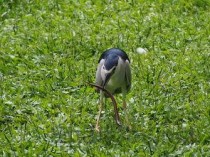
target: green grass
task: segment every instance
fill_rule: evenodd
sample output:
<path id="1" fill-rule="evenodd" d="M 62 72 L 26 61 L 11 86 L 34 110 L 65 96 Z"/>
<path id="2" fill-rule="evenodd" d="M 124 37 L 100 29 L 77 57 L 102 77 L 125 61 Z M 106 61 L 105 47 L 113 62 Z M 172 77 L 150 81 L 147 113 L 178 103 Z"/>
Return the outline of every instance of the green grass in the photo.
<path id="1" fill-rule="evenodd" d="M 103 1 L 72 1 L 66 0 L 62 1 L 56 0 L 43 1 L 37 0 L 27 1 L 23 0 L 0 0 L 0 145 L 0 156 L 131 156 L 210 156 L 210 47 L 209 43 L 210 25 L 210 4 L 208 0 L 175 1 L 171 0 L 163 1 L 139 1 L 133 0 L 112 2 L 107 0 Z M 125 126 L 117 128 L 113 118 L 113 107 L 110 101 L 107 101 L 105 111 L 101 120 L 101 133 L 94 132 L 95 119 L 98 112 L 98 101 L 99 95 L 85 82 L 94 82 L 98 58 L 103 51 L 112 47 L 118 47 L 126 51 L 131 59 L 132 75 L 132 86 L 131 91 L 127 96 L 128 108 L 132 127 L 132 131 L 127 131 Z M 144 55 L 137 54 L 135 49 L 139 47 L 146 48 L 149 52 Z M 121 96 L 117 96 L 117 100 L 120 107 L 120 114 L 122 121 L 124 118 L 121 102 Z"/>

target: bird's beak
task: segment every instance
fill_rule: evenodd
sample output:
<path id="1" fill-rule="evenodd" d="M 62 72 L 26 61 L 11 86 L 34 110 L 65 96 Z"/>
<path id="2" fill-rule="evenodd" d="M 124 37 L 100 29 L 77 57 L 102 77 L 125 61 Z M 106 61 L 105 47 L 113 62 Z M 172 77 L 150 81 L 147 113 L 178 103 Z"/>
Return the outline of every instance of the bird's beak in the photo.
<path id="1" fill-rule="evenodd" d="M 111 77 L 113 73 L 111 72 L 112 73 L 107 73 L 105 76 L 105 80 L 103 85 L 103 89 L 104 88 L 106 84 L 107 84 Z"/>

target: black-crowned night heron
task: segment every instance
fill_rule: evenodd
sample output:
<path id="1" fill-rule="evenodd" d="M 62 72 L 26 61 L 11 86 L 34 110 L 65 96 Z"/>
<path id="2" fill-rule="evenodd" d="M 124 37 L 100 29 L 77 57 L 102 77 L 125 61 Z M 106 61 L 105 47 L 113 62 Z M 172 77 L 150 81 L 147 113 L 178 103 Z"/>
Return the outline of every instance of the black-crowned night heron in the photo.
<path id="1" fill-rule="evenodd" d="M 126 109 L 126 95 L 129 90 L 130 90 L 131 86 L 131 78 L 130 61 L 127 54 L 122 50 L 117 48 L 111 48 L 102 53 L 98 62 L 99 63 L 97 68 L 96 77 L 96 85 L 98 85 L 104 88 L 110 92 L 111 94 L 115 94 L 122 93 L 123 97 L 123 107 L 126 115 L 126 121 L 128 124 L 128 121 Z M 99 122 L 103 104 L 104 93 L 101 89 L 100 92 L 100 98 L 99 113 L 97 119 L 96 128 L 95 126 L 96 131 L 99 131 Z"/>

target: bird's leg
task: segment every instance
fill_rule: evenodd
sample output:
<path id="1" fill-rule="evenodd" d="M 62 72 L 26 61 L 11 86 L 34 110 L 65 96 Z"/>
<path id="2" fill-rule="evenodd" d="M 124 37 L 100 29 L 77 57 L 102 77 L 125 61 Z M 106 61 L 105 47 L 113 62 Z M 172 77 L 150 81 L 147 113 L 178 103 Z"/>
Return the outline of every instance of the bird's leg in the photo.
<path id="1" fill-rule="evenodd" d="M 104 95 L 101 89 L 100 92 L 100 100 L 99 104 L 100 102 L 99 107 L 99 112 L 97 118 L 97 120 L 95 128 L 95 129 L 98 133 L 100 131 L 99 127 L 100 129 L 99 123 L 102 110 L 103 104 L 103 99 Z"/>
<path id="2" fill-rule="evenodd" d="M 127 93 L 123 92 L 123 107 L 125 115 L 126 126 L 127 125 L 130 131 L 132 127 L 131 128 L 130 122 L 128 116 L 127 108 L 126 99 L 126 94 Z"/>

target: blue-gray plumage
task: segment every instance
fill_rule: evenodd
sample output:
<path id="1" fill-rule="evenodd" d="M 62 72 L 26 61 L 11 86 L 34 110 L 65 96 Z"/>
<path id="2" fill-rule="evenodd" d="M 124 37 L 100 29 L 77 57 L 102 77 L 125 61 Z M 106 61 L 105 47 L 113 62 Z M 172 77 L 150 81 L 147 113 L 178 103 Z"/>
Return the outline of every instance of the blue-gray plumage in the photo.
<path id="1" fill-rule="evenodd" d="M 117 48 L 111 48 L 102 53 L 102 54 L 99 59 L 98 64 L 96 75 L 96 85 L 102 86 L 104 88 L 108 90 L 111 94 L 115 94 L 122 93 L 123 95 L 123 103 L 124 109 L 126 108 L 126 104 L 125 100 L 127 92 L 130 90 L 131 84 L 131 78 L 130 61 L 127 54 L 122 50 Z M 102 108 L 104 94 L 101 90 L 100 93 L 100 100 L 99 115 L 97 120 L 96 129 L 97 130 L 99 130 L 99 120 Z"/>
<path id="2" fill-rule="evenodd" d="M 113 48 L 109 49 L 102 53 L 101 57 L 99 59 L 98 64 L 102 58 L 103 59 L 108 58 L 106 57 L 112 54 L 119 56 L 124 60 L 128 60 L 130 63 L 130 61 L 127 54 L 122 50 L 118 48 Z"/>
<path id="3" fill-rule="evenodd" d="M 106 56 L 105 60 L 104 65 L 107 70 L 109 70 L 113 67 L 118 65 L 118 62 L 119 56 L 115 54 L 110 54 Z"/>

